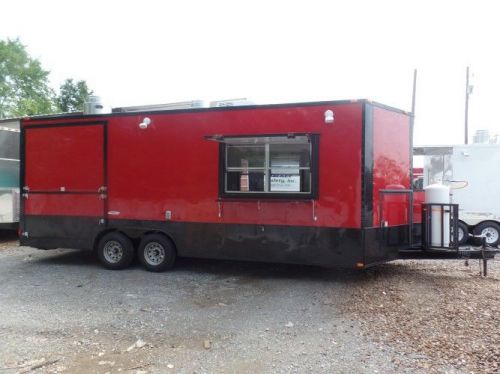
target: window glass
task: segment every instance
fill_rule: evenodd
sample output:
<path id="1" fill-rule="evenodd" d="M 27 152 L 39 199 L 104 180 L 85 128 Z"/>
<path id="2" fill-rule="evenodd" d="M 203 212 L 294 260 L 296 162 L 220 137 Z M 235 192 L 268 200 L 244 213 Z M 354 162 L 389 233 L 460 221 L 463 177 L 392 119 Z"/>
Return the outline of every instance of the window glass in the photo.
<path id="1" fill-rule="evenodd" d="M 262 168 L 265 166 L 265 145 L 227 145 L 227 165 L 229 168 L 236 167 L 246 167 L 255 168 L 253 167 Z"/>
<path id="2" fill-rule="evenodd" d="M 263 192 L 265 183 L 264 182 L 265 176 L 265 172 L 253 172 L 235 171 L 231 171 L 226 173 L 227 183 L 227 192 Z"/>
<path id="3" fill-rule="evenodd" d="M 312 185 L 313 177 L 311 171 L 312 144 L 309 136 L 290 136 L 245 137 L 226 138 L 224 147 L 225 151 L 224 193 L 257 193 L 302 194 L 306 196 L 312 194 Z"/>
<path id="4" fill-rule="evenodd" d="M 309 142 L 304 144 L 270 144 L 270 151 L 271 167 L 277 167 L 280 165 L 283 167 L 291 166 L 290 167 L 298 166 L 296 167 L 310 167 L 310 146 Z"/>

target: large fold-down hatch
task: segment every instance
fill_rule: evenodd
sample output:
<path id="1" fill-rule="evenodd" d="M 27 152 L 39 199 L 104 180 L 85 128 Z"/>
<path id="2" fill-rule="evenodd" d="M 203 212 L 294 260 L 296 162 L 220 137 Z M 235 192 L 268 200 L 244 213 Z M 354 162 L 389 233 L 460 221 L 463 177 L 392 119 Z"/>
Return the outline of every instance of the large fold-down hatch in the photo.
<path id="1" fill-rule="evenodd" d="M 249 144 L 280 144 L 284 143 L 291 144 L 289 143 L 295 144 L 300 143 L 309 142 L 311 138 L 314 134 L 304 133 L 286 133 L 288 134 L 264 135 L 224 135 L 218 134 L 205 136 L 205 139 L 218 142 L 232 145 Z"/>

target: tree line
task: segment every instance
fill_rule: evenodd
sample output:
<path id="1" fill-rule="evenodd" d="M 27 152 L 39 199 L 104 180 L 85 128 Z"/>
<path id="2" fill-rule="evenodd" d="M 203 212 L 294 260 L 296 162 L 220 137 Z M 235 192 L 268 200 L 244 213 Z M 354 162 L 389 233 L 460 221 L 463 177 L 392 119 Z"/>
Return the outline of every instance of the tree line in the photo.
<path id="1" fill-rule="evenodd" d="M 39 114 L 50 114 L 55 113 L 81 111 L 88 96 L 94 92 L 89 88 L 84 80 L 76 81 L 72 79 L 67 79 L 61 84 L 58 93 L 49 86 L 49 71 L 44 69 L 39 61 L 28 54 L 24 45 L 17 39 L 7 39 L 6 41 L 0 40 L 0 118 L 7 118 L 27 116 Z"/>

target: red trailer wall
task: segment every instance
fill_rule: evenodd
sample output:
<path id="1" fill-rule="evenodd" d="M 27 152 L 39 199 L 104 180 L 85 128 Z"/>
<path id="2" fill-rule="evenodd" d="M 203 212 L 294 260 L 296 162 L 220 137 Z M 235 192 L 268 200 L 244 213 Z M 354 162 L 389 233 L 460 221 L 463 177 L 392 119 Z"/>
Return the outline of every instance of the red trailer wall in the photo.
<path id="1" fill-rule="evenodd" d="M 380 191 L 385 189 L 390 190 L 410 190 L 410 154 L 411 150 L 410 139 L 410 117 L 404 113 L 386 110 L 380 107 L 374 106 L 373 111 L 373 221 L 374 228 L 379 226 L 382 219 L 387 222 L 389 226 L 395 226 L 408 224 L 410 194 L 384 194 L 382 205 L 382 212 L 380 212 L 381 195 Z"/>
<path id="2" fill-rule="evenodd" d="M 109 120 L 108 129 L 109 210 L 120 213 L 111 218 L 147 220 L 165 220 L 165 210 L 171 210 L 173 221 L 284 225 L 318 226 L 356 228 L 360 226 L 362 103 L 348 103 L 339 105 L 300 106 L 294 107 L 246 109 L 223 111 L 193 111 L 188 113 L 156 114 L 147 115 L 153 121 L 149 129 L 141 130 L 138 125 L 146 115 L 114 117 Z M 224 199 L 218 202 L 219 174 L 219 146 L 217 142 L 206 140 L 205 136 L 220 134 L 227 136 L 233 135 L 285 134 L 291 132 L 320 134 L 319 165 L 319 199 L 314 204 L 309 200 L 291 200 L 249 199 Z M 335 124 L 324 124 L 324 111 L 331 108 L 335 113 Z M 313 207 L 317 220 L 313 220 Z"/>
<path id="3" fill-rule="evenodd" d="M 425 193 L 422 189 L 418 191 L 414 191 L 413 214 L 413 223 L 422 223 L 422 205 L 425 201 Z"/>

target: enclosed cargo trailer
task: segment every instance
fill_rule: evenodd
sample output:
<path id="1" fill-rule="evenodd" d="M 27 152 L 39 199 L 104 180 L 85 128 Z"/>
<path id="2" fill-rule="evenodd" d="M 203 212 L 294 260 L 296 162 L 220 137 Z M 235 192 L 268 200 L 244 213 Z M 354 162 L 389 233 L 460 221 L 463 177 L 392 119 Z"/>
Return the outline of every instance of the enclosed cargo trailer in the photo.
<path id="1" fill-rule="evenodd" d="M 19 171 L 20 167 L 19 154 L 19 143 L 20 139 L 19 122 L 16 118 L 11 120 L 0 120 L 0 229 L 17 229 L 19 218 Z"/>
<path id="2" fill-rule="evenodd" d="M 500 245 L 500 200 L 497 195 L 500 190 L 500 174 L 497 170 L 500 166 L 500 144 L 471 144 L 467 145 L 431 146 L 415 147 L 414 151 L 415 155 L 424 157 L 424 165 L 420 179 L 420 185 L 425 186 L 439 182 L 450 185 L 452 189 L 452 200 L 459 205 L 459 239 L 461 243 L 465 243 L 469 235 L 485 235 L 487 245 L 496 246 Z"/>
<path id="3" fill-rule="evenodd" d="M 410 113 L 365 100 L 289 104 L 132 112 L 92 115 L 63 115 L 22 119 L 22 164 L 21 181 L 23 188 L 21 232 L 21 244 L 44 249 L 57 248 L 76 248 L 97 251 L 104 264 L 111 268 L 125 268 L 136 254 L 148 270 L 161 270 L 171 266 L 176 256 L 231 259 L 317 265 L 331 267 L 363 268 L 399 258 L 402 250 L 420 248 L 421 196 L 411 190 L 412 120 Z"/>

